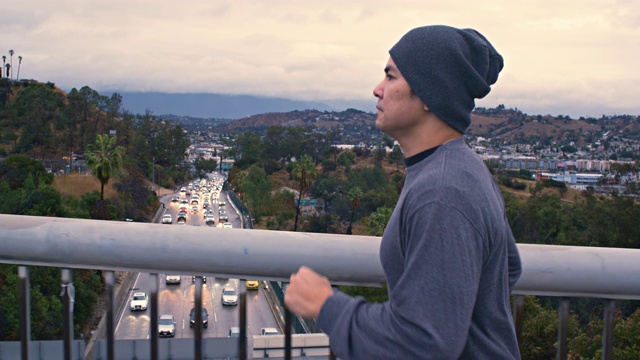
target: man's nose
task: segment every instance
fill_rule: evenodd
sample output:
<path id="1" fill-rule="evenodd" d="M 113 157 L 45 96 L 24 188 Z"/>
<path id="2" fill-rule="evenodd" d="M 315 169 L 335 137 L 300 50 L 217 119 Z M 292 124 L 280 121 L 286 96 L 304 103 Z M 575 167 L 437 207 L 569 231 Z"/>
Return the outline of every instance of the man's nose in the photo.
<path id="1" fill-rule="evenodd" d="M 382 87 L 380 82 L 375 88 L 374 86 L 373 93 L 374 97 L 380 98 L 381 100 L 383 93 Z"/>

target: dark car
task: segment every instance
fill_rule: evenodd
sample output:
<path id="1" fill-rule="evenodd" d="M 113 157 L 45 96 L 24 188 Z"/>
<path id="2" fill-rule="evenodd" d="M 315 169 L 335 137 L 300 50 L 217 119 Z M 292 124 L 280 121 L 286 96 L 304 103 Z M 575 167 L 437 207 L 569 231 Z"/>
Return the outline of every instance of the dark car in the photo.
<path id="1" fill-rule="evenodd" d="M 206 276 L 202 276 L 203 282 L 204 283 L 208 282 L 207 281 L 207 277 Z M 192 276 L 192 282 L 195 282 L 196 276 Z"/>
<path id="2" fill-rule="evenodd" d="M 202 307 L 202 319 L 203 327 L 206 328 L 208 327 L 208 313 L 206 309 L 207 308 Z M 195 321 L 196 313 L 195 307 L 190 310 L 190 326 L 192 329 L 195 325 Z"/>

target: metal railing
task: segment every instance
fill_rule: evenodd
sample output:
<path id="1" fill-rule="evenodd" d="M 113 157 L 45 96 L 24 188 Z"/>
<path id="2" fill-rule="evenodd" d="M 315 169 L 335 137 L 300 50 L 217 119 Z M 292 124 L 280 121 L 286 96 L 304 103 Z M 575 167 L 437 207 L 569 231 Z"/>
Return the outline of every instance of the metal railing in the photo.
<path id="1" fill-rule="evenodd" d="M 384 283 L 384 275 L 378 256 L 380 238 L 367 236 L 195 227 L 164 226 L 156 224 L 6 215 L 0 215 L 0 263 L 21 264 L 20 286 L 28 297 L 28 265 L 55 267 L 155 273 L 174 273 L 284 281 L 302 265 L 309 266 L 328 277 L 335 285 L 378 286 Z M 605 316 L 603 339 L 603 359 L 611 358 L 613 315 L 616 299 L 640 300 L 640 250 L 542 245 L 518 244 L 524 271 L 513 292 L 520 295 L 554 296 L 563 298 L 559 309 L 558 358 L 566 358 L 566 337 L 563 333 L 568 316 L 568 308 L 563 301 L 571 297 L 588 297 L 610 299 Z M 28 350 L 30 329 L 28 302 L 23 302 L 21 316 L 23 349 Z M 522 326 L 522 302 L 517 296 L 514 308 L 514 317 L 517 331 Z M 107 275 L 107 291 L 111 284 Z"/>

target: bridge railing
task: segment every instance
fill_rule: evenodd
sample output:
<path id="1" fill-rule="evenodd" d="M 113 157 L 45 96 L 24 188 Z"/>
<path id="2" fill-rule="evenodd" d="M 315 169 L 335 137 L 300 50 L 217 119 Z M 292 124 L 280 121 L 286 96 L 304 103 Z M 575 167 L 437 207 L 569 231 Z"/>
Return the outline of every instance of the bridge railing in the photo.
<path id="1" fill-rule="evenodd" d="M 21 294 L 21 332 L 22 350 L 28 352 L 30 339 L 28 299 L 29 291 L 28 266 L 48 266 L 66 269 L 95 269 L 106 270 L 107 294 L 113 294 L 113 270 L 155 273 L 171 273 L 257 279 L 286 282 L 291 274 L 304 264 L 327 276 L 334 285 L 380 286 L 385 281 L 378 254 L 380 238 L 365 236 L 179 226 L 140 223 L 6 215 L 0 215 L 0 263 L 18 264 Z M 514 319 L 517 331 L 522 328 L 522 295 L 554 296 L 563 298 L 559 307 L 558 358 L 566 358 L 566 331 L 568 320 L 568 297 L 586 297 L 608 299 L 603 338 L 603 358 L 611 359 L 613 320 L 616 299 L 640 300 L 640 283 L 636 280 L 640 271 L 640 249 L 600 248 L 518 244 L 524 272 L 515 287 Z M 70 320 L 71 299 L 68 292 L 63 292 L 64 318 Z M 65 319 L 64 333 L 70 349 L 73 337 L 71 324 Z M 69 289 L 71 275 L 63 270 L 62 288 Z M 157 316 L 151 313 L 151 327 Z"/>

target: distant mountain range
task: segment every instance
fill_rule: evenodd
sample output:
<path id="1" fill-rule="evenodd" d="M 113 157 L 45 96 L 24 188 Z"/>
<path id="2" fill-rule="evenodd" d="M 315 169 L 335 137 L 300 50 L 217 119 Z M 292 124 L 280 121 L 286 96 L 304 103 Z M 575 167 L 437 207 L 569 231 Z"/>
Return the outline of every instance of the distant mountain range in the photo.
<path id="1" fill-rule="evenodd" d="M 348 100 L 335 100 L 323 102 L 313 101 L 304 101 L 270 97 L 262 97 L 247 95 L 229 95 L 205 93 L 170 93 L 148 92 L 118 92 L 123 98 L 123 108 L 135 114 L 143 114 L 148 110 L 155 115 L 169 114 L 202 118 L 239 119 L 258 114 L 304 110 L 333 111 L 341 111 L 350 108 L 366 111 L 373 111 L 375 106 L 375 98 L 370 101 Z M 114 92 L 104 93 L 109 96 Z"/>

